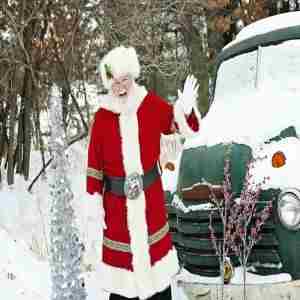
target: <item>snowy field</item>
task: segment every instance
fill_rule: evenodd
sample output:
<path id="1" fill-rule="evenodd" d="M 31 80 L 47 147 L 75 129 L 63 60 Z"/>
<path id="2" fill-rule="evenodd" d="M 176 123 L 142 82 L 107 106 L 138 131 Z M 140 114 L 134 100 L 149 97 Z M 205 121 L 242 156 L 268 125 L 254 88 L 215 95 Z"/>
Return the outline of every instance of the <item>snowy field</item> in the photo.
<path id="1" fill-rule="evenodd" d="M 1 299 L 12 300 L 50 300 L 50 293 L 51 289 L 49 264 L 47 260 L 47 251 L 49 247 L 48 236 L 49 223 L 48 206 L 50 200 L 49 191 L 46 180 L 40 181 L 35 185 L 32 193 L 28 193 L 26 189 L 30 182 L 26 182 L 18 176 L 15 185 L 12 189 L 4 185 L 0 191 L 0 242 L 1 246 L 0 255 L 0 277 Z M 69 150 L 70 172 L 74 196 L 73 205 L 77 218 L 77 225 L 80 231 L 81 239 L 85 244 L 86 250 L 83 262 L 83 271 L 89 300 L 108 300 L 108 294 L 102 292 L 98 287 L 99 278 L 95 269 L 101 255 L 101 234 L 98 230 L 97 215 L 95 211 L 95 205 L 85 199 L 85 173 L 86 143 L 79 143 Z M 33 177 L 39 171 L 40 163 L 39 153 L 33 153 L 31 173 Z M 173 288 L 174 300 L 187 300 L 181 288 L 177 288 L 174 283 Z"/>

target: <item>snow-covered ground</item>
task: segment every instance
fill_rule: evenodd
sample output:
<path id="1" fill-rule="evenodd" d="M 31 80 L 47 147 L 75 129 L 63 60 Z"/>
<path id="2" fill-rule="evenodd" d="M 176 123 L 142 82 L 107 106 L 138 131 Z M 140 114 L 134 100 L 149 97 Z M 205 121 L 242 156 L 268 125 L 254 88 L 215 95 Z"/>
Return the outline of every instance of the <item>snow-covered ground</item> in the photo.
<path id="1" fill-rule="evenodd" d="M 1 299 L 18 300 L 50 300 L 51 287 L 49 262 L 47 260 L 47 250 L 49 246 L 48 232 L 49 217 L 48 212 L 50 199 L 48 186 L 46 180 L 39 180 L 30 194 L 26 190 L 30 182 L 25 182 L 22 178 L 17 176 L 15 185 L 10 189 L 4 184 L 0 191 L 0 277 Z M 100 279 L 95 269 L 101 255 L 101 241 L 102 237 L 98 230 L 97 213 L 94 202 L 90 202 L 85 196 L 85 178 L 86 142 L 75 144 L 68 152 L 70 163 L 70 179 L 72 183 L 72 189 L 74 194 L 73 205 L 77 216 L 76 222 L 80 232 L 80 236 L 86 247 L 83 263 L 83 271 L 89 300 L 107 300 L 109 295 L 98 288 Z M 40 158 L 38 153 L 33 153 L 31 173 L 31 180 L 40 169 Z M 172 288 L 174 300 L 187 300 L 182 288 L 178 288 L 174 281 Z"/>

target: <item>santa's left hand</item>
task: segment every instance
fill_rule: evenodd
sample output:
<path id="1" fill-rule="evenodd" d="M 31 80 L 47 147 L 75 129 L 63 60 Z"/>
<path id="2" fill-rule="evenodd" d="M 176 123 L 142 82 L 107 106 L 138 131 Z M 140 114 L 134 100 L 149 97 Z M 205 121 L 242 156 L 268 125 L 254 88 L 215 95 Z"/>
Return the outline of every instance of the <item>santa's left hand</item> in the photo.
<path id="1" fill-rule="evenodd" d="M 188 115 L 192 112 L 192 110 L 195 105 L 198 94 L 199 84 L 198 85 L 197 80 L 193 75 L 189 75 L 185 80 L 183 92 L 182 93 L 179 89 L 178 92 L 178 101 L 177 99 L 178 104 L 180 104 L 185 114 Z"/>

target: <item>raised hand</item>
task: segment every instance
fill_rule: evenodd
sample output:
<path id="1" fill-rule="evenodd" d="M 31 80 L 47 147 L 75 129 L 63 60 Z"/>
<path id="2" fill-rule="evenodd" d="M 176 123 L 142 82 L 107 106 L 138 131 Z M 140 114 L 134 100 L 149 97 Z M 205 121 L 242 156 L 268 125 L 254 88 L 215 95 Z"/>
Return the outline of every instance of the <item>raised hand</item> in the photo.
<path id="1" fill-rule="evenodd" d="M 178 101 L 183 109 L 185 114 L 188 115 L 190 114 L 194 105 L 195 105 L 198 94 L 199 85 L 196 78 L 192 75 L 188 75 L 188 76 L 185 81 L 184 86 L 183 92 L 180 91 L 182 90 L 178 90 Z"/>

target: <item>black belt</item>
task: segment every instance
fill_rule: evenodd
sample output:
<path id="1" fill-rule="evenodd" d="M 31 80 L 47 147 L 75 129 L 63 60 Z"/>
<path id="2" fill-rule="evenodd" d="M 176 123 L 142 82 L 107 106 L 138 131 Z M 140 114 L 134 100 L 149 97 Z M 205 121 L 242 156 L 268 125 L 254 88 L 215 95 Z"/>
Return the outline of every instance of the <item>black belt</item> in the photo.
<path id="1" fill-rule="evenodd" d="M 125 196 L 125 188 L 124 190 L 125 185 L 126 177 L 116 177 L 104 175 L 104 177 L 105 191 L 109 191 L 119 196 Z M 161 173 L 158 165 L 156 164 L 152 169 L 145 174 L 141 175 L 142 183 L 142 189 L 144 190 L 152 184 L 155 180 L 155 179 L 159 177 Z"/>

